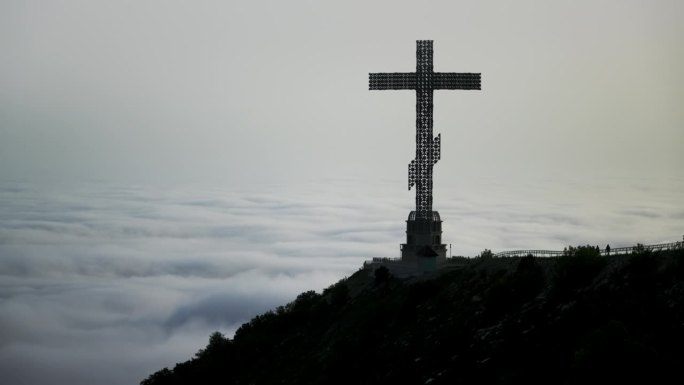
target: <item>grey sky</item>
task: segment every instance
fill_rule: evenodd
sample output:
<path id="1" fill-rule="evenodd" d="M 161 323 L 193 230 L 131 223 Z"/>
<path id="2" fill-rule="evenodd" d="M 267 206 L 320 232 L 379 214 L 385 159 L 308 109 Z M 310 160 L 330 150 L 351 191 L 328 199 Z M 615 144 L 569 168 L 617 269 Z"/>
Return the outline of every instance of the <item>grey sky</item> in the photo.
<path id="1" fill-rule="evenodd" d="M 435 132 L 442 132 L 445 155 L 436 169 L 436 178 L 487 174 L 495 177 L 533 173 L 540 176 L 561 174 L 682 175 L 683 110 L 684 6 L 681 1 L 483 1 L 479 2 L 331 1 L 3 1 L 0 7 L 0 136 L 0 177 L 36 179 L 182 179 L 227 181 L 316 178 L 324 174 L 375 177 L 382 175 L 402 182 L 413 151 L 414 92 L 368 92 L 367 73 L 415 70 L 415 39 L 434 39 L 436 71 L 483 72 L 483 91 L 438 91 L 435 100 Z"/>

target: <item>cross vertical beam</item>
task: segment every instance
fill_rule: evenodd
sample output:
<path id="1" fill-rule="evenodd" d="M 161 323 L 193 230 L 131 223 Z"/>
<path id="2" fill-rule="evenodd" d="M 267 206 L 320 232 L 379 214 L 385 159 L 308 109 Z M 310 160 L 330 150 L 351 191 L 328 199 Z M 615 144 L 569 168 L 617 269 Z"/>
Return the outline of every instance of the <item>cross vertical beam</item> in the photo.
<path id="1" fill-rule="evenodd" d="M 432 211 L 433 166 L 437 161 L 434 156 L 433 121 L 433 52 L 432 41 L 418 41 L 416 55 L 417 59 L 416 72 L 417 83 L 416 94 L 416 196 L 416 209 L 419 218 L 428 218 Z"/>
<path id="2" fill-rule="evenodd" d="M 437 89 L 449 89 L 481 90 L 481 73 L 434 73 L 433 68 L 433 42 L 429 40 L 418 40 L 416 52 L 416 73 L 369 73 L 369 90 L 416 90 L 416 157 L 409 165 L 409 190 L 414 184 L 416 188 L 416 213 L 418 218 L 427 219 L 432 217 L 432 210 L 433 166 L 440 159 L 441 147 L 441 136 L 433 137 L 433 91 Z"/>

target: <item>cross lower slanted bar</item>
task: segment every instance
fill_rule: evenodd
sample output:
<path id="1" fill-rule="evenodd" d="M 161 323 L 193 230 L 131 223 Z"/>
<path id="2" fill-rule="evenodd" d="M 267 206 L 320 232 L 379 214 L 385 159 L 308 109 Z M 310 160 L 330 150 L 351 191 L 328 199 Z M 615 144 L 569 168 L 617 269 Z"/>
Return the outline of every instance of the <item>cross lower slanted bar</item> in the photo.
<path id="1" fill-rule="evenodd" d="M 417 45 L 417 64 L 415 73 L 369 73 L 369 90 L 416 90 L 416 158 L 409 165 L 409 190 L 415 183 L 416 187 L 416 212 L 420 218 L 428 218 L 432 213 L 432 182 L 433 166 L 440 158 L 440 136 L 433 138 L 433 90 L 448 89 L 480 90 L 481 84 L 481 73 L 433 73 L 433 42 L 429 40 L 418 40 Z"/>

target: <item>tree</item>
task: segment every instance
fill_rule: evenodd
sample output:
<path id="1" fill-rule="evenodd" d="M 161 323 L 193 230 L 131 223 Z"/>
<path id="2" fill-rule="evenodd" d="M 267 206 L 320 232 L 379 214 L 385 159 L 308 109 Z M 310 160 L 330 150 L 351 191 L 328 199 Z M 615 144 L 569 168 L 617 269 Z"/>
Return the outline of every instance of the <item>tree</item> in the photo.
<path id="1" fill-rule="evenodd" d="M 206 348 L 200 350 L 194 355 L 198 358 L 214 354 L 220 351 L 224 350 L 224 348 L 230 344 L 230 340 L 218 331 L 216 331 L 211 334 L 209 338 L 209 342 Z"/>
<path id="2" fill-rule="evenodd" d="M 480 253 L 479 257 L 482 258 L 491 258 L 494 256 L 491 250 L 490 249 L 486 249 Z"/>

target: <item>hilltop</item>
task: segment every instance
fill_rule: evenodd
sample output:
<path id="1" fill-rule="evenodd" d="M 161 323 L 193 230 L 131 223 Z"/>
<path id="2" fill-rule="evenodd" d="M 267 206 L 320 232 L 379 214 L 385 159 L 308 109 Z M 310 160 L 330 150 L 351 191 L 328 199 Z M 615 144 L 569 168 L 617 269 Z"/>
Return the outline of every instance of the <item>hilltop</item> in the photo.
<path id="1" fill-rule="evenodd" d="M 188 361 L 156 372 L 143 381 L 142 385 L 187 384 L 439 384 L 467 383 L 504 384 L 533 383 L 578 384 L 621 381 L 655 383 L 667 383 L 669 378 L 677 378 L 684 352 L 684 250 L 653 252 L 645 250 L 630 255 L 600 256 L 592 247 L 580 247 L 560 258 L 536 258 L 532 257 L 463 259 L 448 269 L 423 277 L 402 280 L 393 277 L 385 270 L 362 270 L 319 293 L 303 292 L 291 303 L 256 317 L 239 328 L 231 340 L 217 332 L 212 335 L 208 345 Z"/>

